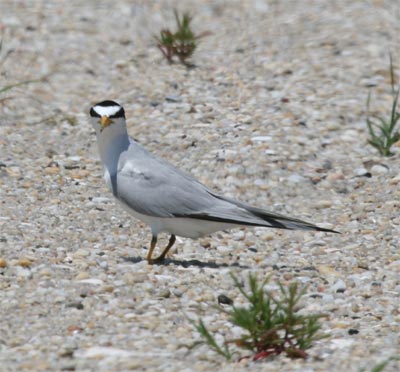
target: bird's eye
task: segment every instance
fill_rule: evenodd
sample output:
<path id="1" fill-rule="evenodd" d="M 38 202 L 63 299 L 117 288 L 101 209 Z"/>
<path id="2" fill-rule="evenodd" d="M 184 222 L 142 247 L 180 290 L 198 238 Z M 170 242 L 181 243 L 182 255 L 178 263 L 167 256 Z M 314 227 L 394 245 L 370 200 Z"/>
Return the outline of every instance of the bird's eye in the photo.
<path id="1" fill-rule="evenodd" d="M 93 108 L 93 106 L 90 110 L 90 116 L 93 117 L 99 117 L 100 119 L 101 115 L 98 114 Z"/>

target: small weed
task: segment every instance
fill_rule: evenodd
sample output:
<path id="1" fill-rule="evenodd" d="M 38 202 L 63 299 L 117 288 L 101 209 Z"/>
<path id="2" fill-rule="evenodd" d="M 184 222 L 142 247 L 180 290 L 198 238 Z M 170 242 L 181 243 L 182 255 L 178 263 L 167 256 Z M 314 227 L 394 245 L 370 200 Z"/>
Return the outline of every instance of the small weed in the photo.
<path id="1" fill-rule="evenodd" d="M 383 117 L 377 116 L 372 116 L 373 120 L 371 118 L 369 111 L 371 95 L 369 92 L 367 102 L 367 120 L 366 122 L 370 137 L 369 143 L 377 149 L 382 156 L 390 156 L 394 154 L 390 150 L 393 144 L 400 140 L 400 133 L 397 127 L 397 123 L 400 119 L 400 112 L 396 112 L 399 97 L 400 85 L 398 87 L 396 91 L 395 86 L 394 69 L 393 67 L 392 58 L 390 55 L 390 65 L 391 87 L 393 100 L 390 117 L 387 121 Z"/>
<path id="2" fill-rule="evenodd" d="M 30 80 L 26 80 L 0 87 L 0 95 L 16 87 L 38 82 L 42 81 L 47 77 L 42 77 L 42 78 Z M 6 58 L 7 58 L 10 53 L 10 52 L 6 54 L 2 61 L 0 58 L 0 66 L 1 66 L 5 59 Z M 0 54 L 1 54 L 3 46 L 3 39 L 0 39 Z M 0 99 L 0 103 L 4 102 L 6 100 L 11 98 L 9 97 L 3 97 Z"/>
<path id="3" fill-rule="evenodd" d="M 244 332 L 240 338 L 231 340 L 225 340 L 221 347 L 200 318 L 197 323 L 193 321 L 194 326 L 201 336 L 201 340 L 192 345 L 190 349 L 201 344 L 206 344 L 219 354 L 230 360 L 237 351 L 232 351 L 230 345 L 251 351 L 253 361 L 264 359 L 269 356 L 278 355 L 283 353 L 292 358 L 304 358 L 308 356 L 305 350 L 309 349 L 314 341 L 327 337 L 319 334 L 321 326 L 319 319 L 326 315 L 299 315 L 299 303 L 305 292 L 305 288 L 300 288 L 297 283 L 293 283 L 286 287 L 279 283 L 280 294 L 279 299 L 263 289 L 269 278 L 259 283 L 256 277 L 250 274 L 248 278 L 250 293 L 246 292 L 235 276 L 231 275 L 236 287 L 248 302 L 248 306 L 240 307 L 233 306 L 231 310 L 218 309 L 228 315 L 228 320 L 234 325 L 242 328 Z"/>
<path id="4" fill-rule="evenodd" d="M 42 79 L 28 80 L 23 81 L 16 83 L 8 85 L 5 86 L 0 88 L 0 94 L 10 90 L 16 87 L 29 84 L 38 82 L 43 81 L 43 77 Z"/>
<path id="5" fill-rule="evenodd" d="M 191 28 L 192 17 L 188 13 L 184 13 L 181 18 L 175 9 L 174 12 L 177 28 L 177 32 L 172 32 L 168 29 L 161 30 L 160 35 L 156 37 L 157 45 L 160 50 L 169 63 L 173 63 L 174 57 L 178 58 L 179 62 L 189 67 L 190 65 L 187 60 L 192 56 L 198 44 L 199 39 L 209 34 L 208 31 L 198 35 L 195 35 Z"/>
<path id="6" fill-rule="evenodd" d="M 392 356 L 382 362 L 379 363 L 372 368 L 371 372 L 383 372 L 386 367 L 387 366 L 393 361 L 400 361 L 400 357 L 398 356 Z M 362 369 L 361 372 L 366 372 L 366 369 Z"/>

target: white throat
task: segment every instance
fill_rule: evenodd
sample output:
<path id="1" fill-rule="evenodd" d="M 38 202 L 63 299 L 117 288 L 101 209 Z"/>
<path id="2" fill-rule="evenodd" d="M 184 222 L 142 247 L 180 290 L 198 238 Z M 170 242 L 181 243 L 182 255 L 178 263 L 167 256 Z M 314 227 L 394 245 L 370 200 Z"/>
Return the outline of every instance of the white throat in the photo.
<path id="1" fill-rule="evenodd" d="M 112 119 L 113 123 L 101 130 L 100 124 L 96 126 L 96 133 L 99 151 L 102 162 L 104 166 L 110 175 L 114 175 L 117 171 L 118 167 L 118 161 L 121 154 L 124 151 L 129 147 L 129 139 L 124 118 L 120 118 L 116 119 Z"/>

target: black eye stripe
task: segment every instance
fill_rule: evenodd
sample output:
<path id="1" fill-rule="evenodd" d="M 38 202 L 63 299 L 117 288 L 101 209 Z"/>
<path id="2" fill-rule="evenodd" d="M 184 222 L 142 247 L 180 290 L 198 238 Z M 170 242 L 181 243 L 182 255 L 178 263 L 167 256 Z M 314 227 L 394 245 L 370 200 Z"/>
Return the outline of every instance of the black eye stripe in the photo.
<path id="1" fill-rule="evenodd" d="M 90 110 L 90 116 L 93 117 L 100 117 L 100 116 L 93 108 L 93 106 Z"/>
<path id="2" fill-rule="evenodd" d="M 110 116 L 110 119 L 117 118 L 125 118 L 125 113 L 123 107 L 121 107 L 119 111 L 114 114 Z"/>

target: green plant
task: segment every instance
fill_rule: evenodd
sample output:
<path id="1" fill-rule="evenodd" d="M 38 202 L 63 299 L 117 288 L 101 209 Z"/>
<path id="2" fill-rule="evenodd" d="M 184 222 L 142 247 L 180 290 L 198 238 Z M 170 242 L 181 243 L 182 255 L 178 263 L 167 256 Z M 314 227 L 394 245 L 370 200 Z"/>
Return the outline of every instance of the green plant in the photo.
<path id="1" fill-rule="evenodd" d="M 393 361 L 400 361 L 400 357 L 396 356 L 392 356 L 382 362 L 379 363 L 372 368 L 371 372 L 383 372 L 387 365 L 388 365 Z M 362 369 L 361 372 L 365 372 L 366 370 L 367 369 Z"/>
<path id="2" fill-rule="evenodd" d="M 280 294 L 279 299 L 263 289 L 269 278 L 259 283 L 256 277 L 250 274 L 248 279 L 250 292 L 246 292 L 235 276 L 231 275 L 235 285 L 248 302 L 247 306 L 239 307 L 233 306 L 231 310 L 218 309 L 228 315 L 229 322 L 234 325 L 242 328 L 244 332 L 240 338 L 231 340 L 225 340 L 222 346 L 218 344 L 215 338 L 208 330 L 201 319 L 197 323 L 193 322 L 195 328 L 203 338 L 191 347 L 206 344 L 219 354 L 230 360 L 235 353 L 229 346 L 233 344 L 237 347 L 251 351 L 253 360 L 257 361 L 272 355 L 278 355 L 283 353 L 292 358 L 306 358 L 307 354 L 305 350 L 309 349 L 314 341 L 327 337 L 319 334 L 321 326 L 319 319 L 326 315 L 305 315 L 299 314 L 299 303 L 305 292 L 306 288 L 300 288 L 297 283 L 293 283 L 286 287 L 279 283 Z"/>
<path id="3" fill-rule="evenodd" d="M 20 82 L 8 85 L 5 86 L 0 88 L 0 94 L 12 89 L 16 87 L 28 84 L 42 81 L 44 79 L 37 79 L 33 80 L 27 80 Z"/>
<path id="4" fill-rule="evenodd" d="M 195 35 L 191 28 L 192 17 L 187 13 L 183 13 L 181 18 L 175 9 L 174 12 L 177 28 L 177 32 L 172 32 L 168 29 L 161 30 L 159 36 L 154 38 L 157 40 L 157 45 L 160 50 L 169 63 L 172 63 L 175 56 L 178 58 L 179 62 L 187 66 L 190 64 L 187 61 L 193 54 L 198 44 L 198 40 L 208 34 L 207 32 L 197 35 Z"/>
<path id="5" fill-rule="evenodd" d="M 391 55 L 390 57 L 390 65 L 391 87 L 391 92 L 393 99 L 390 118 L 386 121 L 383 117 L 377 116 L 372 116 L 374 121 L 370 118 L 369 110 L 371 94 L 368 94 L 367 103 L 367 120 L 366 122 L 370 137 L 369 143 L 377 149 L 382 156 L 389 156 L 393 155 L 390 149 L 393 144 L 400 140 L 400 133 L 396 127 L 397 123 L 400 119 L 400 112 L 396 112 L 399 96 L 400 88 L 400 84 L 395 91 L 395 86 L 394 69 Z"/>

